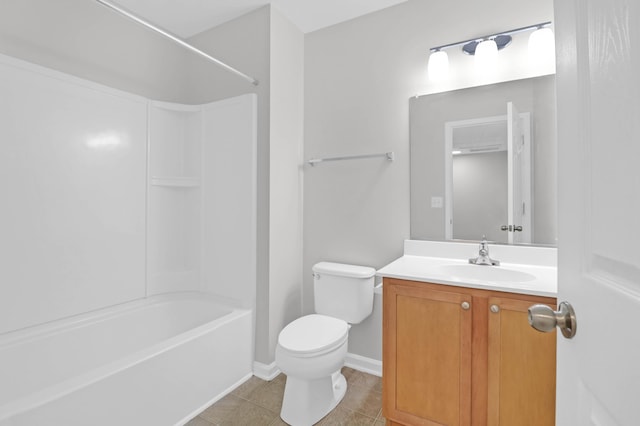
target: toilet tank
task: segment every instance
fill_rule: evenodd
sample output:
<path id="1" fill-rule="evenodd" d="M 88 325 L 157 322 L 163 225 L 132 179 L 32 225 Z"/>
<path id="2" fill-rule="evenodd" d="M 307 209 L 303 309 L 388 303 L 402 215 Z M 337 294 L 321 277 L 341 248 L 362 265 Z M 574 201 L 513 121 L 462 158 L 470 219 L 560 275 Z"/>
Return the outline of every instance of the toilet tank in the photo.
<path id="1" fill-rule="evenodd" d="M 316 313 L 338 318 L 352 324 L 360 323 L 371 314 L 373 308 L 375 269 L 370 267 L 328 262 L 319 262 L 313 266 L 315 310 Z"/>

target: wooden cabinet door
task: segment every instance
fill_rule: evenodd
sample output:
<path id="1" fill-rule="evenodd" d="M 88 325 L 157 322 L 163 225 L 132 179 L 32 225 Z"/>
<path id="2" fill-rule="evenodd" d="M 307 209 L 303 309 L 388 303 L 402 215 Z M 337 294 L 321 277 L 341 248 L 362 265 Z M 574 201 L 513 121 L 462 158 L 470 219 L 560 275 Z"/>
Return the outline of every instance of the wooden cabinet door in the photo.
<path id="1" fill-rule="evenodd" d="M 540 333 L 529 326 L 527 318 L 527 308 L 533 304 L 540 303 L 541 298 L 535 298 L 519 300 L 509 298 L 489 297 L 488 332 L 488 426 L 508 426 L 514 425 L 523 426 L 543 426 L 555 424 L 555 385 L 556 357 L 556 333 Z M 546 303 L 555 309 L 555 300 L 546 298 Z"/>
<path id="2" fill-rule="evenodd" d="M 472 315 L 471 296 L 463 293 L 435 290 L 422 287 L 402 284 L 385 278 L 384 292 L 383 331 L 383 403 L 385 417 L 390 420 L 410 425 L 471 425 L 471 333 Z"/>

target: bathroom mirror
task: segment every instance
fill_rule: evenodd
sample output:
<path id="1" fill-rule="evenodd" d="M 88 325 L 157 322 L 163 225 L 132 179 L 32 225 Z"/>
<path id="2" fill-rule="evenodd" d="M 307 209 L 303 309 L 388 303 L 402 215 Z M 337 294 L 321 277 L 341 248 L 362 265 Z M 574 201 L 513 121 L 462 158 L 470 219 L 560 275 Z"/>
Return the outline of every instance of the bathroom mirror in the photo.
<path id="1" fill-rule="evenodd" d="M 411 180 L 411 238 L 435 240 L 478 240 L 484 235 L 491 241 L 513 244 L 555 245 L 557 240 L 556 135 L 555 78 L 551 75 L 415 97 L 410 100 Z"/>

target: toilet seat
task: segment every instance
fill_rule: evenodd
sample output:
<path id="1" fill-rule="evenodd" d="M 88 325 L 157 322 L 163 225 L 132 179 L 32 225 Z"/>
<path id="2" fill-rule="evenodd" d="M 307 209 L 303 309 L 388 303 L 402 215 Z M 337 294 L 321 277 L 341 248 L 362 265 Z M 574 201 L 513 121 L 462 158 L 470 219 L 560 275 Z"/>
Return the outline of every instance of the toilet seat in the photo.
<path id="1" fill-rule="evenodd" d="M 340 346 L 347 340 L 348 336 L 349 325 L 346 321 L 324 315 L 312 314 L 297 319 L 286 326 L 280 333 L 278 339 L 278 344 L 293 355 L 300 356 L 312 356 L 331 351 Z"/>

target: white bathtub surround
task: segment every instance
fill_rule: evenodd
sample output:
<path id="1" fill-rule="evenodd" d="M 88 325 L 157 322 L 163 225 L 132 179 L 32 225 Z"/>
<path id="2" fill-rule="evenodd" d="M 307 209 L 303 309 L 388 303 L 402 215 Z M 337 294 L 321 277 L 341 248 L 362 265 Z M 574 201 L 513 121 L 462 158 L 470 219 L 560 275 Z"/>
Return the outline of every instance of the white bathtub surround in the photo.
<path id="1" fill-rule="evenodd" d="M 500 266 L 486 266 L 470 265 L 468 259 L 478 257 L 479 244 L 458 242 L 405 240 L 404 255 L 376 272 L 378 276 L 484 289 L 553 297 L 557 295 L 557 249 L 548 247 L 521 246 L 489 244 L 489 254 L 492 259 L 500 261 Z M 497 278 L 493 278 L 492 272 L 496 273 Z"/>
<path id="2" fill-rule="evenodd" d="M 0 255 L 5 261 L 0 271 L 0 290 L 0 425 L 181 424 L 251 376 L 254 350 L 256 271 L 256 96 L 251 94 L 203 105 L 191 106 L 159 103 L 9 57 L 0 55 L 0 140 L 0 187 L 5 208 L 0 210 L 2 229 Z"/>
<path id="3" fill-rule="evenodd" d="M 145 296 L 145 263 L 146 121 L 146 99 L 9 57 L 0 55 L 0 193 L 3 197 L 0 212 L 0 257 L 2 261 L 0 278 L 0 334 L 138 298 Z"/>
<path id="4" fill-rule="evenodd" d="M 167 291 L 206 291 L 243 302 L 249 308 L 255 303 L 256 257 L 256 96 L 251 94 L 203 105 L 184 105 L 156 102 L 0 54 L 0 87 L 6 107 L 0 117 L 0 168 L 5 176 L 0 182 L 6 208 L 0 209 L 0 223 L 11 224 L 2 228 L 0 255 L 6 261 L 0 269 L 0 281 L 14 284 L 0 287 L 0 334 Z"/>
<path id="5" fill-rule="evenodd" d="M 174 425 L 185 421 L 250 377 L 253 357 L 251 311 L 218 304 L 215 298 L 199 293 L 179 293 L 172 295 L 156 296 L 9 334 L 0 339 L 0 376 L 4 385 L 0 387 L 0 425 L 28 425 L 43 424 L 86 425 L 89 420 L 92 425 L 141 424 Z"/>
<path id="6" fill-rule="evenodd" d="M 149 106 L 148 238 L 147 242 L 148 270 L 147 294 L 158 294 L 170 291 L 201 290 L 244 303 L 244 307 L 253 308 L 255 293 L 256 262 L 253 248 L 256 244 L 256 95 L 244 95 L 203 105 L 185 105 L 153 101 Z"/>

